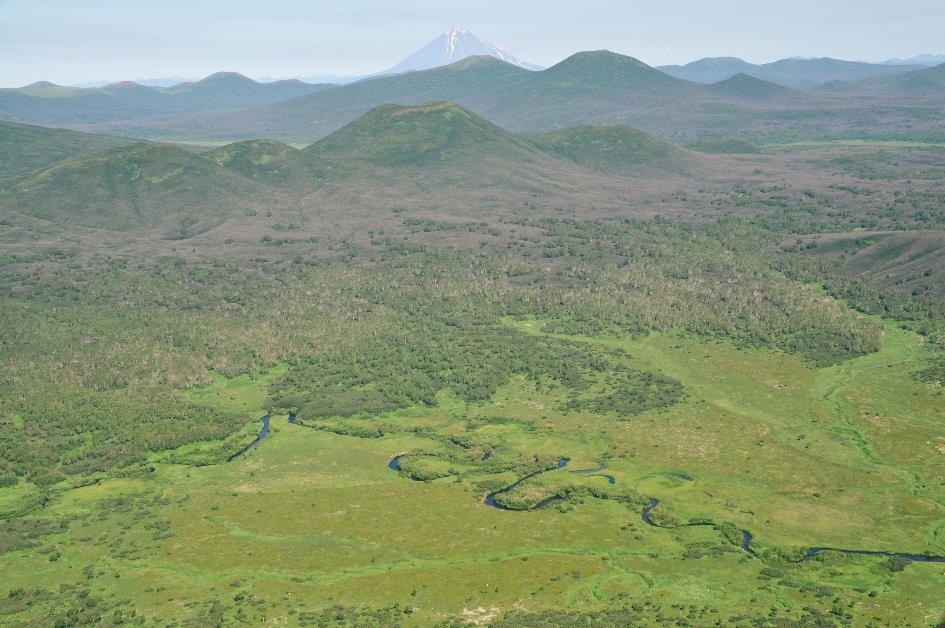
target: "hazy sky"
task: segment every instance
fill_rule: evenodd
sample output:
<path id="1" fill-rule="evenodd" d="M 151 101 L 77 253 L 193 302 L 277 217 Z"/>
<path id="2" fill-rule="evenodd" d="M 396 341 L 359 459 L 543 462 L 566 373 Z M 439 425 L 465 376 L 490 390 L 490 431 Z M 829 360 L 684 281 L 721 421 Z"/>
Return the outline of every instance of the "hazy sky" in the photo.
<path id="1" fill-rule="evenodd" d="M 511 0 L 402 0 L 397 3 L 367 0 L 0 0 L 0 86 L 16 86 L 42 79 L 69 85 L 86 81 L 179 76 L 203 76 L 218 70 L 235 70 L 254 77 L 329 74 L 363 74 L 383 70 L 431 40 L 449 25 L 464 26 L 484 40 L 509 48 L 518 57 L 547 67 L 578 50 L 605 48 L 637 57 L 653 65 L 685 62 L 707 56 L 738 56 L 757 63 L 790 56 L 820 56 L 872 60 L 945 52 L 945 0 L 553 0 L 522 2 Z"/>

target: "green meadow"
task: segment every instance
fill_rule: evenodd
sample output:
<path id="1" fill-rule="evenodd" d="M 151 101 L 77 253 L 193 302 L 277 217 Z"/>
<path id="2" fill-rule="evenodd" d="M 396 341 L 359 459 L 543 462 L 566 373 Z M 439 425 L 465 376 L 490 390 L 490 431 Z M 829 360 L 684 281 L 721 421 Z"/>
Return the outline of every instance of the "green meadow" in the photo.
<path id="1" fill-rule="evenodd" d="M 829 553 L 804 561 L 806 548 L 821 547 L 945 555 L 945 441 L 938 426 L 945 410 L 940 389 L 916 382 L 909 374 L 929 358 L 920 336 L 886 323 L 880 351 L 823 368 L 771 349 L 751 349 L 670 332 L 637 336 L 566 336 L 591 351 L 600 346 L 625 351 L 627 366 L 662 373 L 681 382 L 686 392 L 677 404 L 628 417 L 566 409 L 567 389 L 516 376 L 487 400 L 470 404 L 444 389 L 433 407 L 415 406 L 377 416 L 327 417 L 289 425 L 285 414 L 273 414 L 270 436 L 234 462 L 196 466 L 168 461 L 194 455 L 193 446 L 155 456 L 140 472 L 62 491 L 57 501 L 19 524 L 55 520 L 62 526 L 0 557 L 9 594 L 0 607 L 16 623 L 42 622 L 64 604 L 108 609 L 107 617 L 182 625 L 237 622 L 312 625 L 337 623 L 427 625 L 461 619 L 482 623 L 512 611 L 527 616 L 559 608 L 588 612 L 623 606 L 639 624 L 733 622 L 759 617 L 788 622 L 849 621 L 862 625 L 920 625 L 933 623 L 945 613 L 941 582 L 945 565 Z M 268 385 L 288 368 L 280 366 L 255 378 L 214 375 L 212 384 L 187 391 L 190 400 L 253 418 L 266 412 Z M 567 457 L 567 466 L 542 472 L 505 495 L 512 508 L 555 494 L 571 497 L 534 510 L 503 510 L 485 505 L 484 495 L 512 484 L 534 465 Z M 526 335 L 546 335 L 541 319 L 505 319 L 505 324 Z M 0 507 L 8 511 L 30 496 L 22 485 L 0 490 Z M 644 524 L 641 505 L 653 497 L 661 502 L 650 514 L 660 527 Z M 348 436 L 378 422 L 386 427 L 381 435 Z M 406 452 L 401 473 L 387 468 L 392 456 Z M 750 554 L 731 531 L 753 534 Z M 246 443 L 260 426 L 254 419 L 239 436 Z M 54 601 L 31 595 L 38 589 L 59 591 Z M 12 543 L 16 533 L 7 528 L 3 540 Z M 411 474 L 438 478 L 417 482 Z"/>

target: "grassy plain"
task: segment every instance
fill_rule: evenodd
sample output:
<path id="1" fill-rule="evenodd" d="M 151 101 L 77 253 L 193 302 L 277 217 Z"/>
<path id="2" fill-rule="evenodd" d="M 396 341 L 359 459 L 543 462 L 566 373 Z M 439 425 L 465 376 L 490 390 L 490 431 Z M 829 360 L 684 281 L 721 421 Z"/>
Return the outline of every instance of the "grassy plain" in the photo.
<path id="1" fill-rule="evenodd" d="M 942 392 L 908 378 L 927 356 L 918 336 L 886 324 L 882 350 L 829 368 L 814 368 L 798 358 L 766 349 L 746 349 L 668 332 L 637 337 L 568 337 L 580 343 L 624 348 L 635 367 L 659 370 L 684 383 L 687 399 L 669 408 L 627 417 L 561 411 L 561 392 L 538 390 L 535 383 L 517 376 L 485 402 L 466 404 L 444 390 L 434 408 L 411 407 L 379 418 L 404 429 L 374 439 L 332 433 L 338 426 L 378 420 L 365 416 L 292 425 L 275 415 L 270 437 L 233 463 L 199 467 L 153 462 L 153 473 L 75 488 L 36 517 L 68 522 L 66 526 L 0 558 L 10 590 L 56 589 L 62 597 L 84 590 L 99 605 L 153 622 L 195 625 L 211 620 L 299 624 L 340 621 L 320 614 L 327 607 L 384 609 L 406 625 L 425 625 L 458 617 L 481 622 L 513 609 L 537 612 L 559 608 L 588 611 L 635 604 L 641 624 L 685 619 L 697 625 L 748 617 L 842 619 L 848 613 L 860 625 L 926 625 L 945 615 L 941 593 L 942 565 L 914 563 L 892 570 L 886 557 L 825 556 L 805 563 L 794 550 L 820 546 L 944 555 L 945 441 L 937 428 L 945 412 Z M 710 520 L 753 532 L 754 557 L 711 526 L 662 529 L 643 524 L 638 506 L 585 495 L 535 511 L 502 511 L 483 504 L 486 483 L 501 487 L 517 479 L 514 473 L 494 471 L 489 465 L 536 455 L 569 457 L 569 466 L 545 473 L 528 489 L 543 494 L 574 484 L 607 488 L 606 478 L 569 473 L 606 463 L 616 490 L 659 499 L 662 521 Z M 406 451 L 426 451 L 433 466 L 447 447 L 434 438 L 416 436 L 415 427 L 489 446 L 491 458 L 429 482 L 416 482 L 387 468 L 391 456 Z M 256 379 L 214 377 L 212 385 L 189 391 L 190 399 L 252 416 L 264 410 L 268 384 L 283 368 Z M 36 603 L 5 617 L 18 623 L 45 620 L 61 602 Z M 507 319 L 524 334 L 543 334 L 539 319 Z M 15 502 L 22 487 L 0 489 L 0 504 Z M 1 603 L 8 614 L 15 597 Z"/>

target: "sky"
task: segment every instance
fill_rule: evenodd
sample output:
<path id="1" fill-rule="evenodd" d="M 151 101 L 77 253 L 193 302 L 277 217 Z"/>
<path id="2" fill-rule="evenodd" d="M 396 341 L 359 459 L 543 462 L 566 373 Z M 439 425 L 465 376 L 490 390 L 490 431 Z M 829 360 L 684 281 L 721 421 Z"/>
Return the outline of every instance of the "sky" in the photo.
<path id="1" fill-rule="evenodd" d="M 361 75 L 382 71 L 430 41 L 449 26 L 463 26 L 484 40 L 507 48 L 519 58 L 548 67 L 579 50 L 607 49 L 636 57 L 652 65 L 683 63 L 707 56 L 738 56 L 757 63 L 793 56 L 875 60 L 945 52 L 945 0 L 579 0 L 467 0 L 462 3 L 448 0 L 331 0 L 0 0 L 0 86 L 13 87 L 44 79 L 60 84 L 166 77 L 202 77 L 217 71 L 237 71 L 255 78 L 324 75 Z"/>

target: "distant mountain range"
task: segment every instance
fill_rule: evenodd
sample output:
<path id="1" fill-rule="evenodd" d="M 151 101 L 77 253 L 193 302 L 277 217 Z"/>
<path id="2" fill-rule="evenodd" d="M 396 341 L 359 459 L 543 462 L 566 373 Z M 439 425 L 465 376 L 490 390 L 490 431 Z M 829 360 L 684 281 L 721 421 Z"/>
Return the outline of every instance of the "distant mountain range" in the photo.
<path id="1" fill-rule="evenodd" d="M 58 86 L 47 82 L 38 82 L 20 89 L 0 89 L 0 117 L 22 122 L 46 124 L 89 124 L 164 115 L 211 112 L 265 105 L 329 89 L 332 85 L 314 85 L 295 80 L 287 80 L 270 83 L 259 83 L 240 74 L 229 72 L 218 72 L 199 81 L 183 83 L 167 88 L 146 86 L 129 81 L 116 83 L 93 89 Z"/>
<path id="2" fill-rule="evenodd" d="M 372 77 L 344 85 L 307 83 L 288 79 L 265 84 L 232 72 L 217 73 L 199 81 L 158 88 L 125 81 L 93 89 L 63 87 L 42 81 L 20 89 L 0 89 L 0 119 L 136 138 L 225 141 L 266 138 L 295 143 L 311 143 L 329 135 L 380 104 L 419 105 L 433 101 L 451 101 L 513 132 L 540 133 L 576 126 L 628 125 L 679 144 L 714 137 L 761 142 L 844 135 L 863 137 L 865 115 L 870 121 L 870 133 L 886 136 L 939 137 L 938 114 L 945 91 L 944 66 L 899 66 L 824 59 L 789 59 L 759 66 L 736 58 L 714 58 L 657 69 L 631 57 L 603 50 L 577 53 L 546 70 L 530 70 L 535 66 L 513 59 L 461 29 L 450 29 L 427 47 L 390 70 L 420 67 L 462 57 L 451 64 Z M 468 56 L 471 51 L 484 49 L 487 54 Z"/>
<path id="3" fill-rule="evenodd" d="M 678 78 L 701 83 L 714 83 L 728 79 L 740 73 L 794 89 L 811 89 L 823 84 L 835 81 L 856 81 L 881 76 L 887 76 L 913 70 L 923 69 L 924 64 L 906 65 L 879 64 L 847 61 L 829 58 L 809 59 L 793 58 L 785 59 L 765 64 L 753 64 L 736 57 L 718 57 L 701 59 L 682 66 L 678 65 L 660 66 L 660 70 Z"/>
<path id="4" fill-rule="evenodd" d="M 298 75 L 281 79 L 269 77 L 260 77 L 258 81 L 265 84 L 289 80 L 297 80 L 312 84 L 347 84 L 368 78 L 445 66 L 472 56 L 491 56 L 527 70 L 542 70 L 541 66 L 519 59 L 503 48 L 483 41 L 463 27 L 451 27 L 425 46 L 386 71 L 360 76 L 329 74 L 309 75 Z M 198 79 L 181 77 L 137 79 L 130 81 L 140 85 L 154 87 L 173 87 L 182 83 L 194 82 Z M 103 88 L 118 81 L 94 81 L 74 85 L 81 88 Z"/>
<path id="5" fill-rule="evenodd" d="M 934 114 L 924 114 L 917 107 L 936 111 L 945 92 L 938 75 L 943 65 L 850 82 L 837 80 L 817 91 L 797 91 L 743 72 L 709 85 L 673 77 L 633 58 L 606 51 L 580 52 L 544 71 L 528 71 L 490 56 L 470 57 L 448 66 L 370 79 L 263 106 L 220 112 L 152 117 L 73 127 L 79 130 L 136 137 L 217 140 L 268 138 L 295 143 L 310 143 L 328 135 L 381 103 L 415 105 L 438 100 L 450 100 L 511 131 L 535 134 L 578 125 L 629 125 L 676 143 L 715 137 L 739 138 L 754 141 L 789 141 L 798 137 L 822 137 L 845 133 L 860 137 L 864 133 L 861 118 L 869 112 L 871 128 L 886 135 L 941 133 Z"/>
<path id="6" fill-rule="evenodd" d="M 201 79 L 198 77 L 179 77 L 145 78 L 140 78 L 130 79 L 130 81 L 144 86 L 155 87 L 172 87 L 181 83 L 196 82 Z M 87 88 L 101 88 L 113 84 L 121 82 L 125 82 L 125 80 L 105 80 L 103 81 L 95 81 L 82 83 L 74 85 L 74 87 Z M 259 82 L 274 82 L 274 80 L 263 80 Z"/>
<path id="7" fill-rule="evenodd" d="M 923 54 L 904 59 L 890 59 L 884 62 L 886 65 L 919 65 L 930 66 L 939 65 L 945 62 L 945 54 Z"/>
<path id="8" fill-rule="evenodd" d="M 891 59 L 881 63 L 850 61 L 828 58 L 788 58 L 765 64 L 753 64 L 736 57 L 718 57 L 701 59 L 687 64 L 658 66 L 658 69 L 674 77 L 706 84 L 719 82 L 743 74 L 794 89 L 810 90 L 835 81 L 849 82 L 914 70 L 945 63 L 945 55 L 923 54 L 906 59 Z M 503 48 L 484 41 L 463 27 L 451 27 L 425 46 L 385 71 L 363 76 L 325 74 L 319 75 L 295 76 L 288 79 L 313 84 L 345 85 L 366 79 L 443 67 L 473 56 L 489 56 L 526 70 L 541 71 L 542 67 L 518 58 Z M 167 88 L 199 81 L 178 77 L 135 80 L 131 82 L 141 86 Z M 106 89 L 115 83 L 100 81 L 82 84 L 77 87 Z M 259 79 L 260 83 L 269 85 L 284 83 L 286 79 L 279 80 L 266 77 Z"/>

